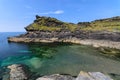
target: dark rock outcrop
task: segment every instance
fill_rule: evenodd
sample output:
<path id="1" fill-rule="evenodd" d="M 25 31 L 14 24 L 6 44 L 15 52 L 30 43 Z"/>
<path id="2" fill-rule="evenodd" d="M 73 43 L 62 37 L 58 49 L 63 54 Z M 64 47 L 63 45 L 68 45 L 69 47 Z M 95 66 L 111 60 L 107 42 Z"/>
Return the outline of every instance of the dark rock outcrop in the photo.
<path id="1" fill-rule="evenodd" d="M 49 31 L 32 31 L 34 32 L 30 31 L 32 32 L 26 32 L 28 33 L 19 36 L 16 38 L 39 38 L 44 39 L 49 38 L 47 39 L 51 38 L 66 39 L 74 38 L 81 39 L 88 39 L 103 40 L 118 41 L 119 43 L 120 40 L 120 33 L 118 32 L 114 32 L 116 33 L 103 31 L 101 32 L 102 31 L 97 32 L 99 31 L 94 32 L 90 31 L 79 31 L 81 30 L 72 32 L 68 30 L 64 30 L 62 31 L 51 31 L 53 32 Z"/>
<path id="2" fill-rule="evenodd" d="M 80 22 L 76 25 L 83 27 L 87 27 L 90 26 L 90 22 Z"/>

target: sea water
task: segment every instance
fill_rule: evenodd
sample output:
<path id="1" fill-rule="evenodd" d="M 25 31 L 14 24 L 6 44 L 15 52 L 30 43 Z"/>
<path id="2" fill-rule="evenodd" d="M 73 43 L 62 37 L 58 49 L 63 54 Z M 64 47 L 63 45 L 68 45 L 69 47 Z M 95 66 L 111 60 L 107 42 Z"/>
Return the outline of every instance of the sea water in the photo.
<path id="1" fill-rule="evenodd" d="M 108 73 L 120 74 L 120 61 L 107 57 L 103 55 L 96 49 L 90 46 L 78 45 L 74 44 L 58 43 L 51 44 L 35 43 L 19 43 L 9 42 L 7 41 L 7 37 L 14 36 L 16 36 L 24 33 L 18 32 L 3 32 L 5 33 L 0 33 L 0 67 L 9 66 L 7 65 L 16 64 L 24 64 L 28 66 L 29 66 L 30 70 L 37 73 L 42 75 L 55 74 L 69 74 L 75 76 L 77 76 L 78 75 L 80 71 L 97 71 L 101 72 Z"/>

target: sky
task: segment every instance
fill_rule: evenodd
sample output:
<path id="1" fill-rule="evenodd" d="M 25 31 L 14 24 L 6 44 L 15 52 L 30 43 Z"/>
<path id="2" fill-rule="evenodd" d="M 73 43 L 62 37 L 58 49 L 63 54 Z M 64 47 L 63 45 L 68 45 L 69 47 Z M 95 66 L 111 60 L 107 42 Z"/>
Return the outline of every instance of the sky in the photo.
<path id="1" fill-rule="evenodd" d="M 44 16 L 46 16 L 53 17 L 66 22 L 70 22 L 75 23 L 87 21 L 92 21 L 96 19 L 107 18 L 116 16 L 120 16 L 120 0 L 0 0 L 0 32 L 23 32 L 25 31 L 24 27 L 25 27 L 31 23 L 32 23 L 35 18 L 35 15 Z"/>

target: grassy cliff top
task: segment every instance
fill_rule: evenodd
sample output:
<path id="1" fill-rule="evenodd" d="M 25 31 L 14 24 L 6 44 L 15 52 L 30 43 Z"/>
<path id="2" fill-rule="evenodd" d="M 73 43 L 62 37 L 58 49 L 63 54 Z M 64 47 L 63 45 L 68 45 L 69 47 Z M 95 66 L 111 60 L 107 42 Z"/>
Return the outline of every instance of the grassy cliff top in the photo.
<path id="1" fill-rule="evenodd" d="M 120 32 L 120 16 L 113 17 L 111 18 L 101 19 L 90 22 L 80 22 L 77 24 L 69 23 L 58 20 L 55 18 L 47 17 L 41 16 L 43 17 L 36 15 L 36 20 L 34 20 L 34 22 L 26 27 L 25 26 L 26 31 L 41 31 L 39 30 L 48 31 L 53 31 L 68 30 L 73 31 L 78 30 L 93 31 L 109 31 L 116 32 Z"/>
<path id="2" fill-rule="evenodd" d="M 120 16 L 116 16 L 118 17 L 115 17 L 103 19 L 96 20 L 88 23 L 87 21 L 86 25 L 88 26 L 81 26 L 82 31 L 83 30 L 85 30 L 88 31 L 86 30 L 93 31 L 107 31 L 116 32 L 120 32 Z M 78 23 L 79 25 L 82 23 Z"/>
<path id="3" fill-rule="evenodd" d="M 34 20 L 34 22 L 26 27 L 26 29 L 25 27 L 26 31 L 38 31 L 42 30 L 47 31 L 54 31 L 67 30 L 74 31 L 77 27 L 77 25 L 70 23 L 63 22 L 59 20 L 55 19 L 57 18 L 45 17 L 43 16 L 41 17 L 37 15 L 36 16 L 36 20 Z"/>

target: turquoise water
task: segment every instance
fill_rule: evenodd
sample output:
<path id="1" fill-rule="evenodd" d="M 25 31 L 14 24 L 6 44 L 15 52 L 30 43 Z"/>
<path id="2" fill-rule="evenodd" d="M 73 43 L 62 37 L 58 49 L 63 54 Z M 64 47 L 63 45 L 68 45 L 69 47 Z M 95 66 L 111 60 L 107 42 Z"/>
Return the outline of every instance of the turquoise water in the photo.
<path id="1" fill-rule="evenodd" d="M 90 46 L 86 46 L 80 45 L 60 43 L 52 44 L 33 43 L 28 43 L 30 44 L 24 43 L 8 43 L 7 41 L 7 37 L 17 35 L 22 33 L 0 33 L 0 66 L 6 66 L 11 64 L 20 63 L 25 64 L 29 66 L 31 71 L 36 72 L 39 74 L 43 75 L 48 74 L 54 74 L 58 73 L 63 74 L 69 74 L 75 76 L 82 70 L 85 71 L 98 71 L 107 73 L 111 73 L 120 74 L 120 61 L 102 55 L 99 51 L 94 48 Z"/>

